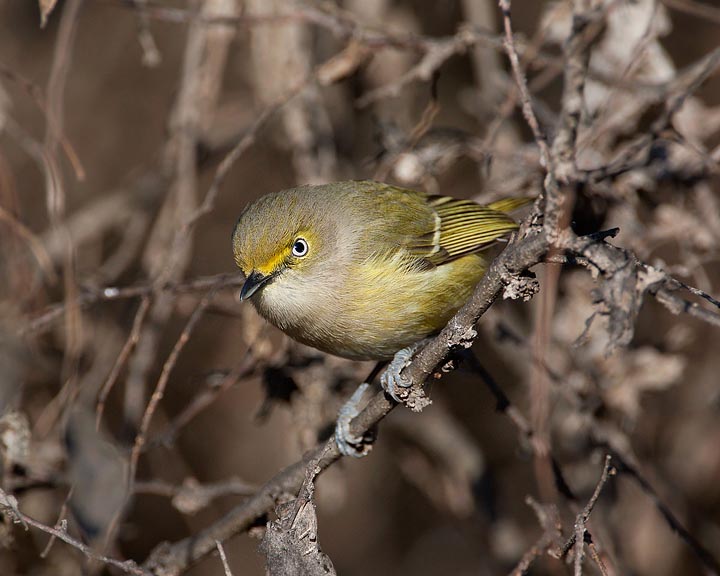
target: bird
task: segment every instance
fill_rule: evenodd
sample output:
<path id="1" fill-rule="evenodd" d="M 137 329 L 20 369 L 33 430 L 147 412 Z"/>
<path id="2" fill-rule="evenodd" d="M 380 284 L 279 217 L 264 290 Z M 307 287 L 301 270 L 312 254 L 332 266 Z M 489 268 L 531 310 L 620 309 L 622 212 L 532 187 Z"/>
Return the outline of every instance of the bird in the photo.
<path id="1" fill-rule="evenodd" d="M 246 278 L 240 292 L 240 300 L 250 300 L 260 315 L 296 341 L 337 356 L 355 360 L 393 361 L 380 379 L 383 387 L 397 401 L 397 386 L 409 385 L 399 374 L 421 341 L 439 332 L 466 301 L 489 265 L 483 250 L 519 227 L 509 213 L 530 201 L 525 198 L 507 198 L 486 205 L 442 195 L 435 195 L 368 180 L 299 186 L 265 195 L 248 205 L 239 216 L 232 235 L 234 260 Z"/>

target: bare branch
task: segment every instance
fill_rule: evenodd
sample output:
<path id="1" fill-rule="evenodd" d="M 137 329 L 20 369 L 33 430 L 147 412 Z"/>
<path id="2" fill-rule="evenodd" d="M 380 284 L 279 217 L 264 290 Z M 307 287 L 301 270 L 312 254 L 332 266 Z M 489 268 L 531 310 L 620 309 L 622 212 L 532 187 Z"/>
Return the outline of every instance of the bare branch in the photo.
<path id="1" fill-rule="evenodd" d="M 153 576 L 150 572 L 140 567 L 132 560 L 122 561 L 99 554 L 91 548 L 80 541 L 70 536 L 62 525 L 53 527 L 43 524 L 24 514 L 18 509 L 14 498 L 10 496 L 0 489 L 0 509 L 3 513 L 8 514 L 18 522 L 26 526 L 34 527 L 48 534 L 52 537 L 63 541 L 80 551 L 85 556 L 90 559 L 98 561 L 110 566 L 117 568 L 123 572 L 135 576 Z"/>

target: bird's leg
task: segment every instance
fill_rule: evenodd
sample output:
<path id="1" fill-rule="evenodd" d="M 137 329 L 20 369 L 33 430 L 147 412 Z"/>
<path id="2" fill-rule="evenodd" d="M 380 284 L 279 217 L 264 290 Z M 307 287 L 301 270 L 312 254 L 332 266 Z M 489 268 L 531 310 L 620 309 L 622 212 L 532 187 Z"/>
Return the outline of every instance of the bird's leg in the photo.
<path id="1" fill-rule="evenodd" d="M 353 435 L 350 429 L 351 421 L 361 412 L 361 401 L 366 391 L 379 372 L 384 368 L 387 362 L 383 361 L 377 363 L 368 377 L 357 389 L 346 403 L 341 407 L 336 424 L 334 436 L 338 447 L 341 453 L 345 455 L 359 458 L 365 456 L 371 450 L 371 443 L 365 435 Z"/>
<path id="2" fill-rule="evenodd" d="M 385 371 L 382 375 L 380 381 L 383 389 L 398 403 L 404 403 L 403 398 L 399 395 L 400 391 L 398 388 L 405 389 L 411 386 L 412 382 L 402 375 L 402 372 L 410 363 L 414 354 L 424 346 L 427 340 L 423 340 L 397 352 Z"/>
<path id="3" fill-rule="evenodd" d="M 369 386 L 368 382 L 363 382 L 356 390 L 348 401 L 341 408 L 337 420 L 334 434 L 336 442 L 341 453 L 347 456 L 357 457 L 361 457 L 369 453 L 370 445 L 365 443 L 362 435 L 353 435 L 350 429 L 350 423 L 360 412 L 360 403 L 365 393 Z"/>

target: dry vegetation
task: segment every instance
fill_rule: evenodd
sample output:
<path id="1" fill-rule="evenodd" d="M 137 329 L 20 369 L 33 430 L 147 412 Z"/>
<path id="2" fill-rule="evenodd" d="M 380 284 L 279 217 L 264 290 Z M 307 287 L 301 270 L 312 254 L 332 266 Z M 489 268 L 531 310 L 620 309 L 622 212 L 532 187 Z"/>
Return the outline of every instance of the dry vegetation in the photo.
<path id="1" fill-rule="evenodd" d="M 367 0 L 333 2 L 278 0 L 78 0 L 4 1 L 0 11 L 0 574 L 325 574 L 720 574 L 720 306 L 720 215 L 720 9 L 710 0 L 581 0 L 558 2 Z M 242 206 L 262 194 L 299 183 L 371 177 L 486 202 L 508 194 L 538 196 L 520 231 L 496 260 L 471 300 L 404 372 L 414 383 L 406 402 L 421 413 L 396 406 L 378 391 L 352 426 L 368 434 L 368 458 L 341 460 L 330 434 L 337 411 L 371 367 L 333 358 L 292 343 L 234 299 L 242 280 L 233 269 L 229 235 Z"/>

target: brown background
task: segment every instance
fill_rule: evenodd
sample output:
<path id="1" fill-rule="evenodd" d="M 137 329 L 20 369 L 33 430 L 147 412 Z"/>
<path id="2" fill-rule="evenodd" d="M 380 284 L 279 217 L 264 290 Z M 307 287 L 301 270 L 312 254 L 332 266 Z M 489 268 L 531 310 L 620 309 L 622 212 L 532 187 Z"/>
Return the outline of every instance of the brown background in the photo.
<path id="1" fill-rule="evenodd" d="M 397 409 L 383 424 L 371 457 L 334 466 L 318 483 L 319 540 L 340 574 L 507 574 L 542 532 L 524 496 L 538 494 L 531 451 L 477 377 L 461 371 L 432 386 L 433 407 L 418 415 Z M 560 379 L 550 396 L 553 451 L 582 506 L 602 471 L 602 450 L 587 439 L 588 417 L 622 443 L 664 502 L 705 548 L 720 558 L 719 330 L 690 318 L 673 316 L 654 301 L 645 302 L 630 349 L 605 358 L 601 328 L 580 351 L 570 347 L 592 311 L 592 281 L 586 272 L 572 268 L 561 279 L 549 359 Z M 150 274 L 141 257 L 171 186 L 168 182 L 138 193 L 138 174 L 158 174 L 182 77 L 188 25 L 153 16 L 149 28 L 163 60 L 155 67 L 144 66 L 138 35 L 138 10 L 124 2 L 89 0 L 82 3 L 64 91 L 63 131 L 86 171 L 80 182 L 66 158 L 58 153 L 66 196 L 66 215 L 89 214 L 87 222 L 69 226 L 76 243 L 74 278 L 80 290 L 147 283 Z M 19 329 L 64 298 L 63 284 L 40 275 L 26 244 L 0 222 L 1 407 L 25 414 L 32 430 L 32 442 L 15 472 L 4 466 L 5 490 L 13 474 L 42 477 L 49 485 L 19 491 L 20 510 L 49 525 L 55 524 L 74 477 L 77 483 L 68 511 L 70 533 L 100 545 L 114 503 L 122 500 L 123 466 L 132 444 L 132 420 L 123 409 L 124 370 L 110 398 L 100 438 L 92 425 L 93 397 L 106 378 L 130 329 L 139 299 L 98 303 L 84 310 L 81 342 L 74 369 L 82 391 L 72 403 L 75 415 L 48 420 L 48 406 L 65 383 L 68 340 L 61 319 L 33 335 L 18 337 Z M 224 179 L 214 210 L 198 221 L 183 279 L 234 271 L 229 236 L 242 206 L 262 194 L 310 180 L 375 177 L 383 144 L 408 138 L 431 97 L 428 82 L 411 82 L 399 95 L 360 109 L 356 99 L 373 87 L 394 80 L 418 60 L 414 50 L 378 50 L 373 60 L 340 84 L 319 89 L 302 113 L 312 134 L 306 151 L 282 112 L 257 132 L 257 139 Z M 307 368 L 289 370 L 300 388 L 289 402 L 278 402 L 262 422 L 256 417 L 266 395 L 261 375 L 244 378 L 183 428 L 173 446 L 152 448 L 141 458 L 137 478 L 179 485 L 190 476 L 205 484 L 236 477 L 257 486 L 298 458 L 328 424 L 341 400 L 326 390 L 343 373 L 345 395 L 370 367 L 322 358 Z M 650 264 L 660 259 L 684 281 L 720 295 L 720 231 L 697 197 L 706 194 L 718 205 L 717 160 L 713 169 L 661 178 L 658 170 L 637 170 L 647 181 L 628 180 L 605 191 L 583 190 L 573 217 L 580 233 L 620 225 L 615 244 L 631 248 Z M 5 117 L 42 144 L 47 121 L 18 77 L 46 92 L 65 3 L 59 3 L 43 30 L 33 1 L 4 0 L 0 12 L 0 203 L 38 238 L 62 276 L 63 250 L 53 246 L 44 177 L 36 162 L 2 126 Z M 298 62 L 282 62 L 290 28 L 305 28 L 303 61 L 316 65 L 345 45 L 324 27 L 292 21 L 238 26 L 229 45 L 220 94 L 199 144 L 199 179 L 193 195 L 201 201 L 226 150 L 298 72 Z M 206 385 L 209 372 L 232 368 L 253 341 L 259 362 L 282 368 L 290 353 L 307 359 L 318 354 L 290 345 L 272 328 L 253 338 L 263 324 L 225 289 L 199 324 L 173 370 L 151 430 L 158 433 Z M 608 547 L 620 574 L 702 574 L 701 565 L 688 546 L 671 531 L 651 499 L 625 474 L 611 481 L 597 507 L 596 538 Z M 138 494 L 124 517 L 110 555 L 143 561 L 159 542 L 193 534 L 243 499 L 236 495 L 218 497 L 195 514 L 182 514 L 165 495 Z M 498 336 L 506 324 L 527 342 L 532 336 L 537 303 L 499 303 L 485 320 L 475 350 L 520 410 L 530 417 L 529 350 Z M 463 138 L 482 138 L 496 110 L 477 97 L 471 54 L 455 56 L 441 67 L 438 86 L 440 108 L 426 141 L 441 147 Z M 516 148 L 527 156 L 520 190 L 504 189 L 503 160 L 515 151 L 499 143 L 491 169 L 484 158 L 455 158 L 421 181 L 405 182 L 391 172 L 386 179 L 463 198 L 538 191 L 537 165 L 532 144 Z M 466 2 L 377 2 L 376 22 L 392 30 L 434 37 L 451 36 L 468 17 Z M 46 559 L 39 558 L 48 536 L 14 527 L 0 552 L 1 574 L 79 574 L 82 557 L 57 542 Z M 719 47 L 720 23 L 659 4 L 655 8 L 671 19 L 672 29 L 658 41 L 678 69 Z M 174 312 L 159 328 L 160 342 L 147 377 L 151 388 L 198 298 L 195 292 L 175 298 Z M 242 534 L 225 545 L 235 575 L 264 573 L 256 539 Z M 514 27 L 528 37 L 536 32 L 544 3 L 524 2 L 513 7 Z M 78 230 L 100 222 L 98 202 L 113 195 L 130 199 L 88 240 L 78 240 Z M 437 454 L 429 440 L 407 440 L 414 428 L 459 434 L 464 442 Z M 720 79 L 716 73 L 696 93 L 712 113 L 695 118 L 717 123 Z M 559 107 L 561 83 L 558 77 L 535 95 L 550 114 Z M 614 139 L 611 149 L 645 131 L 657 109 L 649 105 L 636 125 Z M 119 248 L 128 259 L 113 277 L 102 276 L 102 264 Z M 542 559 L 533 574 L 570 572 L 559 561 Z M 221 562 L 213 556 L 189 573 L 222 574 Z M 527 144 L 530 136 L 518 111 L 507 121 Z M 695 143 L 711 152 L 719 143 L 717 128 Z M 358 14 L 360 1 L 344 6 L 363 26 L 374 19 Z M 548 40 L 545 50 L 559 60 L 560 48 Z M 569 506 L 561 499 L 566 528 L 572 525 Z M 325 165 L 316 159 L 328 148 L 334 157 Z M 276 2 L 279 12 L 293 11 L 292 3 Z M 488 25 L 499 31 L 499 15 L 496 10 Z M 141 213 L 148 225 L 132 228 Z M 508 70 L 501 51 L 500 71 Z"/>

